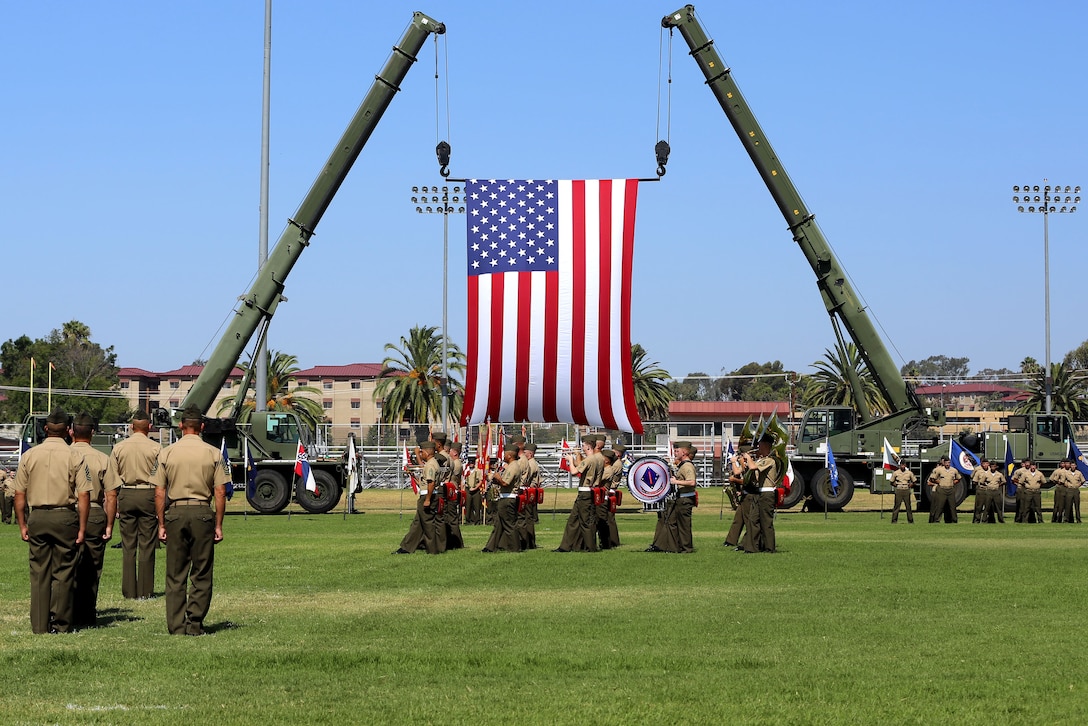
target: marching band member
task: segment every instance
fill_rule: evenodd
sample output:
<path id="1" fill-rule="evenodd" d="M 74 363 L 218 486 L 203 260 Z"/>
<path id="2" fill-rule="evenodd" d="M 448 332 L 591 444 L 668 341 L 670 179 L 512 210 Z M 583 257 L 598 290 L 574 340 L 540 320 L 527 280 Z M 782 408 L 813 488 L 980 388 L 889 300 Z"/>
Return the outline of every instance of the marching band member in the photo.
<path id="1" fill-rule="evenodd" d="M 596 520 L 592 489 L 599 485 L 604 466 L 604 457 L 595 453 L 595 435 L 590 435 L 582 438 L 583 456 L 574 458 L 572 462 L 572 472 L 580 478 L 577 496 L 568 519 L 560 546 L 553 551 L 559 552 L 582 551 L 597 551 L 596 538 Z"/>
<path id="2" fill-rule="evenodd" d="M 492 478 L 499 486 L 499 495 L 496 514 L 493 520 L 493 530 L 482 552 L 495 552 L 501 550 L 512 552 L 520 552 L 521 546 L 515 529 L 517 516 L 517 489 L 522 480 L 523 469 L 518 460 L 517 449 L 512 447 L 504 451 L 505 466 L 499 471 L 493 473 Z"/>
<path id="3" fill-rule="evenodd" d="M 773 434 L 765 433 L 760 437 L 757 446 L 757 456 L 746 455 L 745 466 L 754 476 L 753 486 L 758 488 L 758 493 L 753 493 L 755 500 L 751 506 L 746 523 L 747 532 L 744 541 L 744 549 L 745 553 L 767 552 L 774 553 L 776 548 L 774 521 L 776 498 L 775 488 L 780 480 L 778 463 L 771 454 L 775 440 Z"/>

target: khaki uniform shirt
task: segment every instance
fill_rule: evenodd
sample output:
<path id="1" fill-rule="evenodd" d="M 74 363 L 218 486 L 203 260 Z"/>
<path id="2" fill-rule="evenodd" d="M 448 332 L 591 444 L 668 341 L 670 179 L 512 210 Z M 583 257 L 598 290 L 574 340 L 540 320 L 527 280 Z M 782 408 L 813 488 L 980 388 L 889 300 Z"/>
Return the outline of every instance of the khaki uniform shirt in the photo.
<path id="1" fill-rule="evenodd" d="M 1006 478 L 1003 471 L 991 469 L 986 484 L 986 488 L 990 490 L 1000 490 L 1006 483 Z"/>
<path id="2" fill-rule="evenodd" d="M 599 486 L 601 477 L 606 461 L 602 455 L 595 453 L 586 457 L 580 464 L 573 468 L 574 472 L 580 476 L 581 480 L 579 486 L 584 487 L 590 487 Z"/>
<path id="3" fill-rule="evenodd" d="M 105 454 L 95 449 L 87 442 L 75 442 L 69 447 L 83 457 L 85 473 L 91 484 L 90 503 L 102 504 L 104 497 L 104 485 L 109 459 Z"/>
<path id="4" fill-rule="evenodd" d="M 0 472 L 0 490 L 2 490 L 3 495 L 10 497 L 14 495 L 14 476 L 8 472 Z"/>
<path id="5" fill-rule="evenodd" d="M 90 493 L 92 488 L 90 473 L 83 467 L 83 458 L 78 452 L 74 453 L 61 437 L 49 437 L 23 454 L 17 471 L 14 488 L 16 492 L 25 492 L 27 504 L 32 507 L 75 505 L 78 493 Z"/>
<path id="6" fill-rule="evenodd" d="M 105 487 L 107 491 L 113 491 L 124 485 L 149 484 L 157 468 L 162 447 L 143 433 L 133 433 L 130 437 L 116 444 L 109 458 Z"/>
<path id="7" fill-rule="evenodd" d="M 952 489 L 961 478 L 959 471 L 951 467 L 938 466 L 932 472 L 928 480 L 929 484 L 944 489 Z"/>
<path id="8" fill-rule="evenodd" d="M 888 480 L 896 489 L 911 489 L 916 481 L 916 477 L 912 471 L 908 469 L 897 469 L 888 476 Z"/>
<path id="9" fill-rule="evenodd" d="M 426 494 L 428 489 L 434 489 L 438 483 L 440 478 L 440 471 L 441 467 L 436 456 L 434 456 L 425 463 L 422 470 L 422 485 L 420 489 L 420 495 Z"/>
<path id="10" fill-rule="evenodd" d="M 1037 469 L 1033 472 L 1023 468 L 1023 473 L 1021 477 L 1021 485 L 1029 490 L 1036 491 L 1041 489 L 1043 484 L 1047 482 L 1047 478 L 1042 472 Z"/>
<path id="11" fill-rule="evenodd" d="M 780 479 L 779 475 L 777 462 L 773 456 L 760 457 L 756 461 L 756 467 L 754 471 L 756 479 L 755 483 L 760 489 L 776 487 Z"/>
<path id="12" fill-rule="evenodd" d="M 160 454 L 158 467 L 152 477 L 152 483 L 157 487 L 165 489 L 166 496 L 172 501 L 187 499 L 211 500 L 215 487 L 224 487 L 231 482 L 231 473 L 219 449 L 206 443 L 196 434 L 186 434 L 177 442 L 163 449 Z"/>
<path id="13" fill-rule="evenodd" d="M 465 476 L 465 485 L 470 491 L 478 488 L 482 478 L 482 470 L 475 466 L 470 468 Z"/>
<path id="14" fill-rule="evenodd" d="M 458 457 L 450 457 L 450 482 L 460 488 L 462 482 L 464 466 L 463 461 Z"/>
<path id="15" fill-rule="evenodd" d="M 500 475 L 501 482 L 500 487 L 500 493 L 507 494 L 513 492 L 522 482 L 524 471 L 524 460 L 518 458 L 506 465 Z"/>
<path id="16" fill-rule="evenodd" d="M 1076 469 L 1068 472 L 1069 476 L 1067 477 L 1068 481 L 1067 486 L 1073 489 L 1079 489 L 1086 481 L 1084 476 L 1080 472 L 1080 471 Z"/>
<path id="17" fill-rule="evenodd" d="M 540 467 L 539 462 L 534 458 L 530 459 L 526 458 L 522 460 L 525 471 L 523 477 L 522 486 L 527 487 L 539 487 L 541 478 L 540 473 Z"/>
<path id="18" fill-rule="evenodd" d="M 988 488 L 990 474 L 990 470 L 983 470 L 980 466 L 972 472 L 971 480 L 976 489 L 981 489 Z"/>
<path id="19" fill-rule="evenodd" d="M 688 481 L 694 481 L 697 477 L 697 472 L 694 464 L 689 460 L 685 460 L 678 466 L 676 479 Z M 691 493 L 695 491 L 695 485 L 682 485 L 678 487 L 678 493 Z"/>

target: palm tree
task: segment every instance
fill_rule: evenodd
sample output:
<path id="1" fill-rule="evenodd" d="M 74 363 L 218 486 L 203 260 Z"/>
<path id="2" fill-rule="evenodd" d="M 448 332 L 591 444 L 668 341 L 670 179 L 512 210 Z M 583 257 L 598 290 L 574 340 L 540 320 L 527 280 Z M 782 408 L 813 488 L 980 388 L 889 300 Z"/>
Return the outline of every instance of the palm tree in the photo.
<path id="1" fill-rule="evenodd" d="M 411 329 L 407 338 L 401 337 L 399 346 L 392 343 L 385 344 L 385 351 L 393 353 L 383 360 L 382 377 L 375 388 L 375 395 L 382 399 L 382 421 L 392 423 L 396 422 L 425 423 L 441 419 L 442 407 L 442 360 L 443 338 L 436 326 L 416 326 Z M 448 343 L 447 369 L 449 374 L 449 416 L 455 420 L 459 419 L 463 403 L 463 385 L 451 375 L 463 374 L 465 369 L 464 355 L 457 345 Z"/>
<path id="2" fill-rule="evenodd" d="M 321 390 L 311 386 L 288 386 L 295 379 L 294 374 L 300 370 L 296 356 L 276 351 L 267 351 L 268 369 L 266 399 L 266 409 L 270 411 L 294 411 L 311 430 L 315 430 L 317 426 L 324 418 L 324 411 L 320 402 L 303 394 L 321 395 Z M 255 407 L 255 399 L 251 397 L 245 400 L 237 420 L 242 423 L 248 422 Z M 228 411 L 234 404 L 234 398 L 228 398 L 221 401 L 218 408 L 219 414 Z M 238 367 L 247 372 L 252 364 L 252 359 L 248 362 L 240 363 Z"/>
<path id="3" fill-rule="evenodd" d="M 1051 366 L 1051 375 L 1052 379 L 1051 392 L 1052 410 L 1065 412 L 1078 421 L 1088 419 L 1088 388 L 1083 377 L 1063 363 L 1053 362 Z M 1046 383 L 1043 370 L 1040 366 L 1031 376 L 1028 391 L 1031 397 L 1018 408 L 1018 413 L 1045 412 L 1046 392 Z"/>
<path id="4" fill-rule="evenodd" d="M 845 349 L 837 343 L 834 351 L 826 348 L 824 358 L 813 363 L 816 373 L 808 377 L 808 382 L 803 397 L 804 406 L 848 405 L 857 409 L 854 392 L 849 382 L 847 371 L 852 370 L 856 371 L 863 387 L 865 399 L 872 413 L 887 410 L 887 406 L 868 369 L 865 365 L 853 343 L 847 343 Z"/>
<path id="5" fill-rule="evenodd" d="M 660 367 L 658 362 L 647 361 L 648 355 L 642 345 L 635 343 L 631 347 L 632 365 L 632 376 L 636 406 L 641 418 L 648 421 L 663 420 L 667 417 L 669 404 L 674 398 L 673 391 L 665 384 L 671 377 L 667 371 Z"/>

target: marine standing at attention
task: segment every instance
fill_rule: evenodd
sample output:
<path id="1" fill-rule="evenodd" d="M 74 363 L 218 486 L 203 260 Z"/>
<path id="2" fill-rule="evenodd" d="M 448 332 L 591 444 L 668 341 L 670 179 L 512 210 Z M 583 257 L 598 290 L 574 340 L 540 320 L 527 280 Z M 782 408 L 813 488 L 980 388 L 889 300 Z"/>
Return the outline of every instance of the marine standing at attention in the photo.
<path id="1" fill-rule="evenodd" d="M 907 466 L 906 461 L 900 460 L 898 468 L 889 475 L 889 482 L 894 488 L 894 502 L 891 517 L 891 523 L 897 523 L 898 515 L 901 506 L 905 508 L 906 515 L 909 523 L 913 524 L 912 498 L 913 488 L 916 481 L 915 475 Z"/>
<path id="2" fill-rule="evenodd" d="M 115 445 L 110 455 L 105 486 L 107 508 L 113 503 L 118 514 L 122 549 L 122 596 L 127 599 L 143 599 L 152 597 L 154 593 L 158 517 L 155 508 L 154 485 L 150 482 L 157 468 L 162 446 L 149 438 L 150 422 L 148 414 L 138 410 L 131 419 L 131 436 Z"/>
<path id="3" fill-rule="evenodd" d="M 84 459 L 84 472 L 91 484 L 89 495 L 89 511 L 84 541 L 80 547 L 77 564 L 73 611 L 73 625 L 77 628 L 97 626 L 97 600 L 106 544 L 111 539 L 115 513 L 112 503 L 105 500 L 103 484 L 108 466 L 108 456 L 93 448 L 90 443 L 97 425 L 93 417 L 86 413 L 81 413 L 75 417 L 71 430 L 72 441 L 71 448 Z"/>
<path id="4" fill-rule="evenodd" d="M 692 459 L 697 450 L 690 442 L 683 442 L 683 446 L 677 445 L 675 449 L 678 459 L 677 469 L 672 481 L 677 490 L 677 497 L 666 522 L 675 546 L 675 553 L 694 553 L 692 526 L 692 512 L 697 503 L 697 473 Z"/>
<path id="5" fill-rule="evenodd" d="M 181 412 L 181 439 L 162 450 L 158 467 L 153 477 L 160 540 L 166 543 L 166 620 L 170 635 L 204 635 L 203 625 L 211 603 L 213 592 L 214 546 L 224 538 L 222 528 L 226 502 L 226 487 L 231 481 L 231 472 L 219 449 L 202 441 L 203 419 L 201 409 L 191 406 Z M 215 510 L 210 504 L 214 496 Z"/>
<path id="6" fill-rule="evenodd" d="M 940 521 L 943 512 L 946 523 L 957 523 L 958 519 L 955 498 L 955 487 L 961 478 L 959 472 L 951 467 L 949 456 L 942 456 L 938 466 L 934 468 L 927 481 L 931 489 L 931 506 L 929 522 L 935 523 Z"/>
<path id="7" fill-rule="evenodd" d="M 30 593 L 30 619 L 33 633 L 71 632 L 73 624 L 73 596 L 78 549 L 84 540 L 89 509 L 91 484 L 78 452 L 73 452 L 64 439 L 68 431 L 68 415 L 58 408 L 47 416 L 45 427 L 46 439 L 23 454 L 16 474 L 14 504 L 22 539 L 29 543 Z M 27 505 L 31 509 L 27 518 Z"/>

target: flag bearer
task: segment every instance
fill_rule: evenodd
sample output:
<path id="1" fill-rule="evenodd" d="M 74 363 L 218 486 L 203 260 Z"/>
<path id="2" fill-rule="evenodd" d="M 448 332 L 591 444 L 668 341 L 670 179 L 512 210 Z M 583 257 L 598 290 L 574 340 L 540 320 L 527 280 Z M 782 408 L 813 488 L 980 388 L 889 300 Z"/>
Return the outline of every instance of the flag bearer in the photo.
<path id="1" fill-rule="evenodd" d="M 912 499 L 913 488 L 916 481 L 915 475 L 907 466 L 906 462 L 901 459 L 898 468 L 889 476 L 889 480 L 894 488 L 894 502 L 891 517 L 891 523 L 897 523 L 898 515 L 901 506 L 905 508 L 906 515 L 909 523 L 913 524 Z"/>

